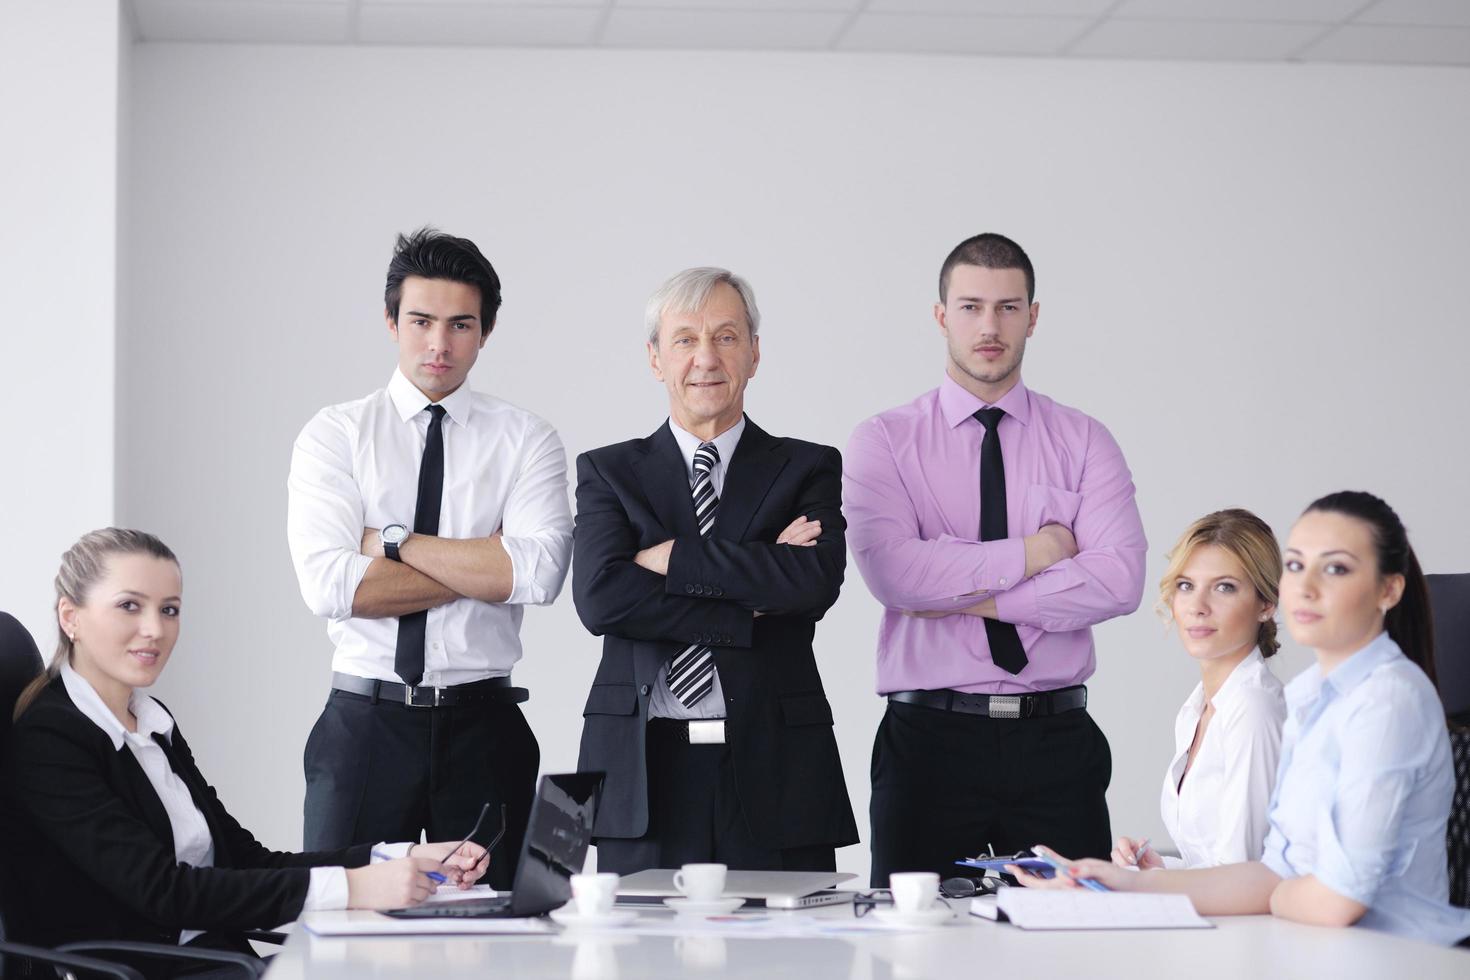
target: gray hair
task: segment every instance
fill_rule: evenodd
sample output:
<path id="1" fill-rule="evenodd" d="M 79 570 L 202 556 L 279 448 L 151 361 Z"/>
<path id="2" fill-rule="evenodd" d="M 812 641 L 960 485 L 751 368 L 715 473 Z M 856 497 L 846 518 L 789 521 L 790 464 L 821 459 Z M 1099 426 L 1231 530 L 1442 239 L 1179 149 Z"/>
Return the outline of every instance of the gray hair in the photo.
<path id="1" fill-rule="evenodd" d="M 179 564 L 175 554 L 157 537 L 142 531 L 110 527 L 88 532 L 65 552 L 55 582 L 57 600 L 65 598 L 78 606 L 84 605 L 91 588 L 105 575 L 108 559 L 117 554 L 142 554 Z M 58 646 L 46 670 L 26 687 L 18 697 L 12 715 L 18 719 L 45 687 L 59 675 L 63 664 L 71 661 L 74 648 L 73 639 L 63 631 L 59 631 Z"/>
<path id="2" fill-rule="evenodd" d="M 645 319 L 648 330 L 648 342 L 657 346 L 660 320 L 667 312 L 688 313 L 696 311 L 703 306 L 712 290 L 720 283 L 728 284 L 737 291 L 743 303 L 751 338 L 755 338 L 758 334 L 760 315 L 752 287 L 746 280 L 725 269 L 714 267 L 698 267 L 685 270 L 671 277 L 650 296 L 646 306 Z"/>

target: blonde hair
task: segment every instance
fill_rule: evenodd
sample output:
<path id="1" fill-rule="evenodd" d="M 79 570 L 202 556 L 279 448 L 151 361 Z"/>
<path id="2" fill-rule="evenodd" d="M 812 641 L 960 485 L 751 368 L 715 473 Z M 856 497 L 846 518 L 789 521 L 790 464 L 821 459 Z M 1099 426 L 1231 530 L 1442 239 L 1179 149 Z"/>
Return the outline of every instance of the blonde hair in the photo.
<path id="1" fill-rule="evenodd" d="M 1239 562 L 1259 599 L 1274 607 L 1278 604 L 1282 564 L 1280 547 L 1269 525 L 1248 510 L 1233 508 L 1211 513 L 1195 521 L 1186 529 L 1167 556 L 1169 564 L 1159 583 L 1160 597 L 1155 608 L 1166 622 L 1171 620 L 1171 605 L 1182 570 L 1197 549 L 1205 544 L 1221 547 Z M 1257 643 L 1263 657 L 1270 658 L 1279 648 L 1276 623 L 1273 616 L 1258 625 Z"/>
<path id="2" fill-rule="evenodd" d="M 84 605 L 88 593 L 105 573 L 109 559 L 116 554 L 144 554 L 179 564 L 176 556 L 160 539 L 146 532 L 110 527 L 88 532 L 64 553 L 55 581 L 57 600 L 65 598 L 78 606 Z M 46 670 L 25 687 L 17 699 L 12 719 L 18 719 L 46 686 L 59 676 L 62 665 L 70 662 L 74 652 L 72 638 L 58 628 L 58 645 Z"/>

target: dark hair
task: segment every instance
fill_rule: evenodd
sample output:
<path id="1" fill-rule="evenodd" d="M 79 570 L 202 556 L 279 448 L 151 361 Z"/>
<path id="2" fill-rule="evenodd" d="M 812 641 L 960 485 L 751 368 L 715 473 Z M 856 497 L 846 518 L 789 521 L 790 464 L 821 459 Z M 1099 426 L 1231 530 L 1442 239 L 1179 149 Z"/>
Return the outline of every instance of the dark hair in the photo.
<path id="1" fill-rule="evenodd" d="M 385 305 L 390 317 L 396 322 L 399 312 L 403 281 L 410 276 L 459 282 L 476 287 L 480 291 L 482 338 L 492 330 L 502 301 L 500 280 L 493 267 L 471 240 L 447 235 L 427 225 L 407 235 L 398 235 L 386 278 Z"/>
<path id="2" fill-rule="evenodd" d="M 1035 275 L 1031 261 L 1023 249 L 1015 241 L 996 233 L 983 233 L 967 239 L 953 249 L 942 265 L 939 280 L 939 296 L 941 304 L 946 301 L 951 270 L 958 265 L 971 265 L 992 269 L 1020 269 L 1025 275 L 1028 303 L 1034 301 L 1035 291 Z"/>
<path id="3" fill-rule="evenodd" d="M 1421 668 L 1437 688 L 1434 658 L 1434 640 L 1427 584 L 1400 517 L 1379 497 L 1363 491 L 1341 491 L 1323 497 L 1313 502 L 1304 513 L 1318 512 L 1335 513 L 1357 519 L 1368 525 L 1372 532 L 1380 575 L 1403 575 L 1405 583 L 1402 599 L 1385 614 L 1385 627 L 1390 636 L 1408 658 Z"/>

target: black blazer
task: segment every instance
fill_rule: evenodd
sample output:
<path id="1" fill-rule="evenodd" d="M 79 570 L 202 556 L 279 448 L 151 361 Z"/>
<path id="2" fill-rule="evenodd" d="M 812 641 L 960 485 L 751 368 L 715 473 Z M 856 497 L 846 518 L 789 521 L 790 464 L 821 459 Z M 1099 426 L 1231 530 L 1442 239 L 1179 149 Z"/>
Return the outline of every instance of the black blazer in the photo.
<path id="1" fill-rule="evenodd" d="M 177 864 L 170 823 L 162 803 L 130 749 L 114 749 L 111 739 L 73 704 L 59 676 L 41 692 L 10 733 L 3 780 L 6 919 L 15 940 L 45 945 L 90 939 L 114 939 L 176 943 L 182 928 L 228 933 L 271 928 L 298 917 L 309 883 L 310 866 L 360 867 L 370 860 L 370 844 L 334 852 L 297 854 L 269 851 L 231 817 L 197 767 L 177 725 L 170 738 L 154 736 L 206 819 L 214 844 L 214 868 L 198 868 Z"/>
<path id="2" fill-rule="evenodd" d="M 749 421 L 728 466 L 717 517 L 708 540 L 699 536 L 685 463 L 667 423 L 651 436 L 594 450 L 579 456 L 572 590 L 579 617 L 592 633 L 604 636 L 602 658 L 585 709 L 579 768 L 607 772 L 595 830 L 598 837 L 638 838 L 649 829 L 645 729 L 652 689 L 661 666 L 691 642 L 710 645 L 726 701 L 726 730 L 744 816 L 755 840 L 770 848 L 854 844 L 858 838 L 833 732 L 833 719 L 811 649 L 815 625 L 837 598 L 845 567 L 845 523 L 841 514 L 841 457 L 834 448 L 771 436 Z M 821 521 L 823 533 L 814 547 L 776 546 L 776 536 L 798 515 Z M 675 538 L 667 577 L 635 564 L 636 551 Z"/>

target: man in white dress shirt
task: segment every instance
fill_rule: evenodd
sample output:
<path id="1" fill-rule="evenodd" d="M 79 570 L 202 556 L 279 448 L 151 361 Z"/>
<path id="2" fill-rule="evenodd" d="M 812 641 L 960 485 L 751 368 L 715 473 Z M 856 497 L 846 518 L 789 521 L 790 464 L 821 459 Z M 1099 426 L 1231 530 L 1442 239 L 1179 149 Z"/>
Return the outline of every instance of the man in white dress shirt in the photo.
<path id="1" fill-rule="evenodd" d="M 335 647 L 332 691 L 306 745 L 305 847 L 316 850 L 384 840 L 457 839 L 467 834 L 486 802 L 492 807 L 479 835 L 482 843 L 499 831 L 504 807 L 507 831 L 486 879 L 496 888 L 509 887 L 529 811 L 539 760 L 538 745 L 517 704 L 528 695 L 510 684 L 510 671 L 522 654 L 518 633 L 524 604 L 551 604 L 563 585 L 572 546 L 564 448 L 549 423 L 503 400 L 470 390 L 465 379 L 493 329 L 502 294 L 497 273 L 472 242 L 426 228 L 398 239 L 385 286 L 385 320 L 400 354 L 389 384 L 362 399 L 324 408 L 304 427 L 295 444 L 289 477 L 288 539 L 303 598 L 324 619 Z"/>

